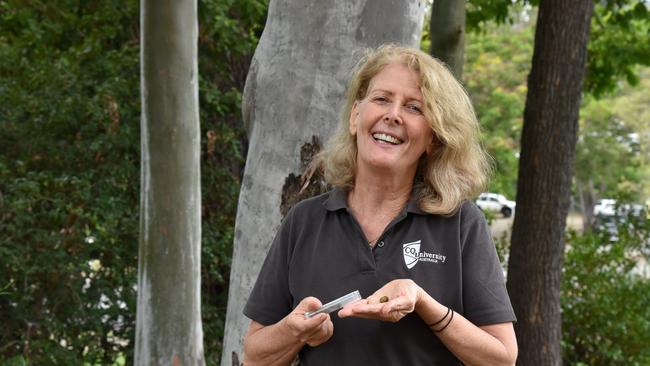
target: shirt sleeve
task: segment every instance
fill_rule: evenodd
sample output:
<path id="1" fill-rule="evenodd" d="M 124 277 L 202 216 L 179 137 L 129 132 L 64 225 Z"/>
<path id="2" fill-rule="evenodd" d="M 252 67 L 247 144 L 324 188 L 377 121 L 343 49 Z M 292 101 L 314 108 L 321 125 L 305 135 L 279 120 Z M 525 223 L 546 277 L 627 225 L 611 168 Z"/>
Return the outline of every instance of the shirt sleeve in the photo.
<path id="1" fill-rule="evenodd" d="M 290 257 L 290 235 L 291 231 L 292 211 L 283 221 L 272 243 L 252 291 L 243 311 L 244 315 L 253 320 L 265 326 L 275 324 L 292 311 L 292 304 L 293 300 L 289 288 L 288 278 Z"/>
<path id="2" fill-rule="evenodd" d="M 516 321 L 515 315 L 507 291 L 503 271 L 485 218 L 481 211 L 472 203 L 466 203 L 463 212 L 461 227 L 461 231 L 463 286 L 463 298 L 465 317 L 477 326 Z"/>

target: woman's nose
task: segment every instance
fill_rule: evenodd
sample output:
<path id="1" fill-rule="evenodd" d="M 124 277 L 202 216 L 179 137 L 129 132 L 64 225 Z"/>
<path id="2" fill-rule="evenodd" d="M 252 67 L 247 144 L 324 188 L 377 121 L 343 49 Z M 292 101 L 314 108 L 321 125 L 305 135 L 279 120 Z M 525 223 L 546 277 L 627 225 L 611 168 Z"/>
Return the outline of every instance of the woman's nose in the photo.
<path id="1" fill-rule="evenodd" d="M 402 122 L 401 111 L 400 106 L 398 103 L 394 103 L 389 106 L 383 119 L 388 122 L 392 122 L 394 123 L 401 124 Z"/>

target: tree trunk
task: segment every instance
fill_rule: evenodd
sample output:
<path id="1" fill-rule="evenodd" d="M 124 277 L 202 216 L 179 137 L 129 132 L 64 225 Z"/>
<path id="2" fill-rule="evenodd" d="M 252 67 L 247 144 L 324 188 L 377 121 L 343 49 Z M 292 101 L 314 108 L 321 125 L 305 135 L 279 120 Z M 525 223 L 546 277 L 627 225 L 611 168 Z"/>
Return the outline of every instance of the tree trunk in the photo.
<path id="1" fill-rule="evenodd" d="M 462 80 L 462 75 L 464 60 L 465 34 L 465 0 L 435 0 L 432 5 L 430 24 L 430 54 L 444 62 L 450 69 L 457 80 Z"/>
<path id="2" fill-rule="evenodd" d="M 243 337 L 249 324 L 242 311 L 283 214 L 296 199 L 296 194 L 300 189 L 300 169 L 320 147 L 319 142 L 327 139 L 337 125 L 339 112 L 344 100 L 344 90 L 359 49 L 366 47 L 374 47 L 386 42 L 408 44 L 417 47 L 419 43 L 424 12 L 424 3 L 419 1 L 364 0 L 310 1 L 273 0 L 270 4 L 266 26 L 252 61 L 244 92 L 243 117 L 249 136 L 250 145 L 238 204 L 223 353 L 222 365 L 240 365 Z"/>
<path id="3" fill-rule="evenodd" d="M 561 331 L 560 288 L 565 245 L 564 235 L 570 200 L 570 190 L 578 128 L 578 121 L 590 23 L 593 7 L 593 0 L 541 0 L 539 7 L 534 52 L 524 115 L 517 197 L 517 212 L 514 222 L 508 274 L 508 287 L 518 320 L 515 326 L 519 343 L 519 365 L 561 365 Z"/>
<path id="4" fill-rule="evenodd" d="M 595 222 L 594 207 L 596 201 L 592 179 L 588 178 L 585 183 L 579 180 L 576 181 L 576 185 L 578 193 L 580 200 L 583 222 L 583 232 L 591 232 L 593 228 Z"/>
<path id="5" fill-rule="evenodd" d="M 181 1 L 164 1 L 142 0 L 141 5 L 141 81 L 142 103 L 141 138 L 141 215 L 135 355 L 135 365 L 204 365 L 201 314 L 200 287 L 201 200 L 200 189 L 200 143 L 198 95 L 197 36 L 197 4 L 195 0 Z"/>

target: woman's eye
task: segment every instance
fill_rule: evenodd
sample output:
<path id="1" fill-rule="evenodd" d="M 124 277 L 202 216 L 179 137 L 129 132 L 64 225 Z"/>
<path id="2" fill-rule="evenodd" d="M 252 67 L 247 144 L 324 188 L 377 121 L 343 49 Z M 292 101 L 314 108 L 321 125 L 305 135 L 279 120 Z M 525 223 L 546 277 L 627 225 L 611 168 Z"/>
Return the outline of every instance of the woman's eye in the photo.
<path id="1" fill-rule="evenodd" d="M 382 103 L 388 102 L 388 98 L 387 98 L 383 96 L 377 96 L 373 98 L 373 102 L 374 101 Z"/>
<path id="2" fill-rule="evenodd" d="M 406 106 L 409 111 L 414 112 L 412 113 L 422 114 L 422 109 L 417 105 L 410 104 Z"/>

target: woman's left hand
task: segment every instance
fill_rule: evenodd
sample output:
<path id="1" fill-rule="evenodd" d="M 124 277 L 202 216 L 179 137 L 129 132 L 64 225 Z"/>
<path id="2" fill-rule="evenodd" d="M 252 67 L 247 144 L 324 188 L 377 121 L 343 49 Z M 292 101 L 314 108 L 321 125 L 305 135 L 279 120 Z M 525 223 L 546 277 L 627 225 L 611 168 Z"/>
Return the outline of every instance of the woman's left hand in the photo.
<path id="1" fill-rule="evenodd" d="M 363 318 L 375 319 L 392 322 L 396 322 L 408 314 L 413 312 L 418 301 L 422 290 L 416 283 L 409 279 L 400 279 L 389 282 L 366 299 L 357 301 L 347 305 L 338 312 L 338 316 L 342 318 L 351 316 Z M 382 300 L 388 300 L 383 303 Z"/>

